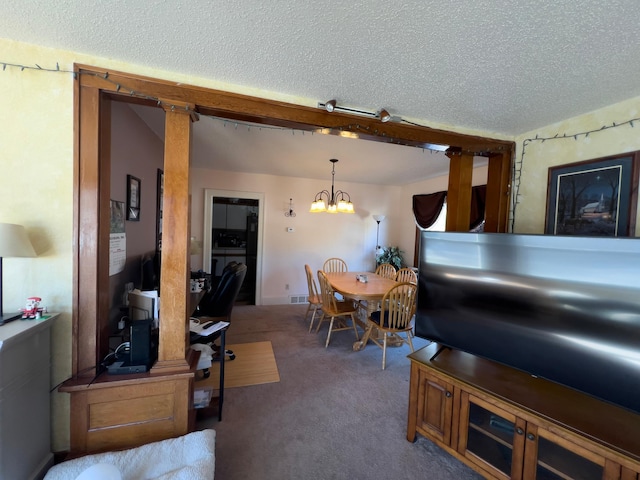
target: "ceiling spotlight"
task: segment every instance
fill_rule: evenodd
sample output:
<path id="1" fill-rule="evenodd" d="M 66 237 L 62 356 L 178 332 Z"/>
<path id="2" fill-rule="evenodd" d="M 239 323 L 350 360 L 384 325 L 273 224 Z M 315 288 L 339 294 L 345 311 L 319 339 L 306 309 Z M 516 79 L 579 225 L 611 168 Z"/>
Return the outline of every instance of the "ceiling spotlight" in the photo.
<path id="1" fill-rule="evenodd" d="M 384 123 L 389 121 L 391 120 L 391 116 L 388 111 L 384 110 L 386 109 L 381 109 L 378 115 L 380 119 L 380 121 Z"/>
<path id="2" fill-rule="evenodd" d="M 333 112 L 336 106 L 336 100 L 331 100 L 325 103 L 325 107 L 326 111 L 331 112 Z"/>

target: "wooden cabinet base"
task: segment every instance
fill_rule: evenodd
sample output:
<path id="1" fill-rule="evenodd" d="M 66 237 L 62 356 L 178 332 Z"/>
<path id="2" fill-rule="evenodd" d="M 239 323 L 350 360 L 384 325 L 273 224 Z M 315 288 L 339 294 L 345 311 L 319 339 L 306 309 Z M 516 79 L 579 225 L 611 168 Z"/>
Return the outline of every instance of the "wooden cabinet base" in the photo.
<path id="1" fill-rule="evenodd" d="M 145 374 L 119 375 L 109 375 L 103 374 L 99 381 L 92 383 L 75 380 L 66 381 L 60 389 L 71 394 L 71 451 L 73 455 L 134 447 L 147 443 L 186 434 L 193 428 L 193 371 L 180 374 L 161 375 Z"/>
<path id="2" fill-rule="evenodd" d="M 418 432 L 487 478 L 500 480 L 547 478 L 616 480 L 640 479 L 640 415 L 601 401 L 571 389 L 460 351 L 447 349 L 435 357 L 439 345 L 433 344 L 410 355 L 411 369 L 407 439 L 413 442 Z"/>

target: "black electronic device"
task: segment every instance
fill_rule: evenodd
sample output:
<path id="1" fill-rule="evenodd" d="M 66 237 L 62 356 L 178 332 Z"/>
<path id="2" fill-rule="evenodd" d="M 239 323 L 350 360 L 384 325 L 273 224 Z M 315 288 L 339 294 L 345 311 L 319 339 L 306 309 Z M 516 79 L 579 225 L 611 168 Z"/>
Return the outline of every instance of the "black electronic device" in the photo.
<path id="1" fill-rule="evenodd" d="M 118 374 L 141 373 L 148 371 L 157 357 L 157 343 L 154 339 L 152 329 L 153 321 L 149 319 L 131 321 L 129 347 L 115 354 L 112 362 L 107 367 L 108 374 Z"/>
<path id="2" fill-rule="evenodd" d="M 150 319 L 132 321 L 130 327 L 130 360 L 132 364 L 145 364 L 150 366 L 157 356 L 153 350 L 152 335 L 152 320 Z"/>
<path id="3" fill-rule="evenodd" d="M 634 238 L 589 237 L 482 233 L 422 232 L 420 241 L 419 284 L 415 329 L 415 335 L 510 366 L 583 392 L 638 413 L 640 408 L 640 285 L 637 280 L 640 269 L 640 242 Z"/>
<path id="4" fill-rule="evenodd" d="M 121 374 L 144 373 L 150 368 L 146 365 L 136 365 L 132 364 L 127 360 L 116 360 L 111 365 L 107 366 L 107 370 L 109 374 Z"/>

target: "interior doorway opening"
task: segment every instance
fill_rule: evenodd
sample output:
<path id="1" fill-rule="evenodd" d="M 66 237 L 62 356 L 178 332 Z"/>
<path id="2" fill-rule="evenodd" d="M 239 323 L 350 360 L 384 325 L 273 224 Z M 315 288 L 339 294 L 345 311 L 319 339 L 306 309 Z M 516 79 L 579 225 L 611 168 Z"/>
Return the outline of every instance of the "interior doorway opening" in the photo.
<path id="1" fill-rule="evenodd" d="M 203 244 L 203 268 L 215 278 L 220 277 L 225 266 L 230 262 L 243 263 L 247 265 L 247 274 L 236 303 L 261 305 L 261 271 L 264 194 L 255 192 L 244 192 L 210 189 L 205 189 Z"/>

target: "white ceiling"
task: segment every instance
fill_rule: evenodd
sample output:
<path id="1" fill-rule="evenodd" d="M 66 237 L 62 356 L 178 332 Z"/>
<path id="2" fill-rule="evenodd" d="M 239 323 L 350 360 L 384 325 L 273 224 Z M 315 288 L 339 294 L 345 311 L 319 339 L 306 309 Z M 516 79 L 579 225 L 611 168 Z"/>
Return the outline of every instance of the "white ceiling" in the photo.
<path id="1" fill-rule="evenodd" d="M 507 139 L 549 124 L 640 95 L 639 0 L 544 0 L 528 1 L 500 0 L 414 0 L 410 1 L 358 0 L 344 3 L 330 0 L 273 0 L 269 2 L 230 0 L 176 0 L 88 2 L 83 0 L 4 0 L 0 5 L 0 36 L 12 39 L 209 79 L 264 97 L 312 105 L 335 98 L 340 105 L 373 112 L 384 106 L 392 115 L 427 126 L 449 125 Z M 336 169 L 346 174 L 348 160 L 326 147 L 318 169 L 328 170 L 328 157 L 342 158 Z M 395 158 L 394 145 L 375 144 L 375 150 L 390 148 L 379 162 Z M 324 140 L 350 144 L 348 140 L 323 135 Z M 230 137 L 228 145 L 245 144 L 245 139 Z M 433 155 L 417 150 L 422 161 Z M 261 136 L 249 131 L 252 142 Z M 260 142 L 253 148 L 263 154 Z M 300 147 L 282 147 L 281 152 Z M 315 177 L 310 172 L 299 176 Z M 354 141 L 358 145 L 372 142 Z"/>
<path id="2" fill-rule="evenodd" d="M 335 179 L 337 187 L 342 182 L 351 182 L 386 185 L 404 185 L 434 177 L 448 175 L 449 160 L 443 153 L 412 147 L 307 132 L 227 120 L 200 115 L 200 120 L 192 125 L 191 166 L 239 172 L 261 173 L 282 176 L 330 180 L 332 167 L 329 158 L 337 158 Z M 160 139 L 164 140 L 164 113 L 162 109 L 138 106 L 131 107 Z M 486 157 L 475 157 L 474 166 L 487 164 Z"/>

